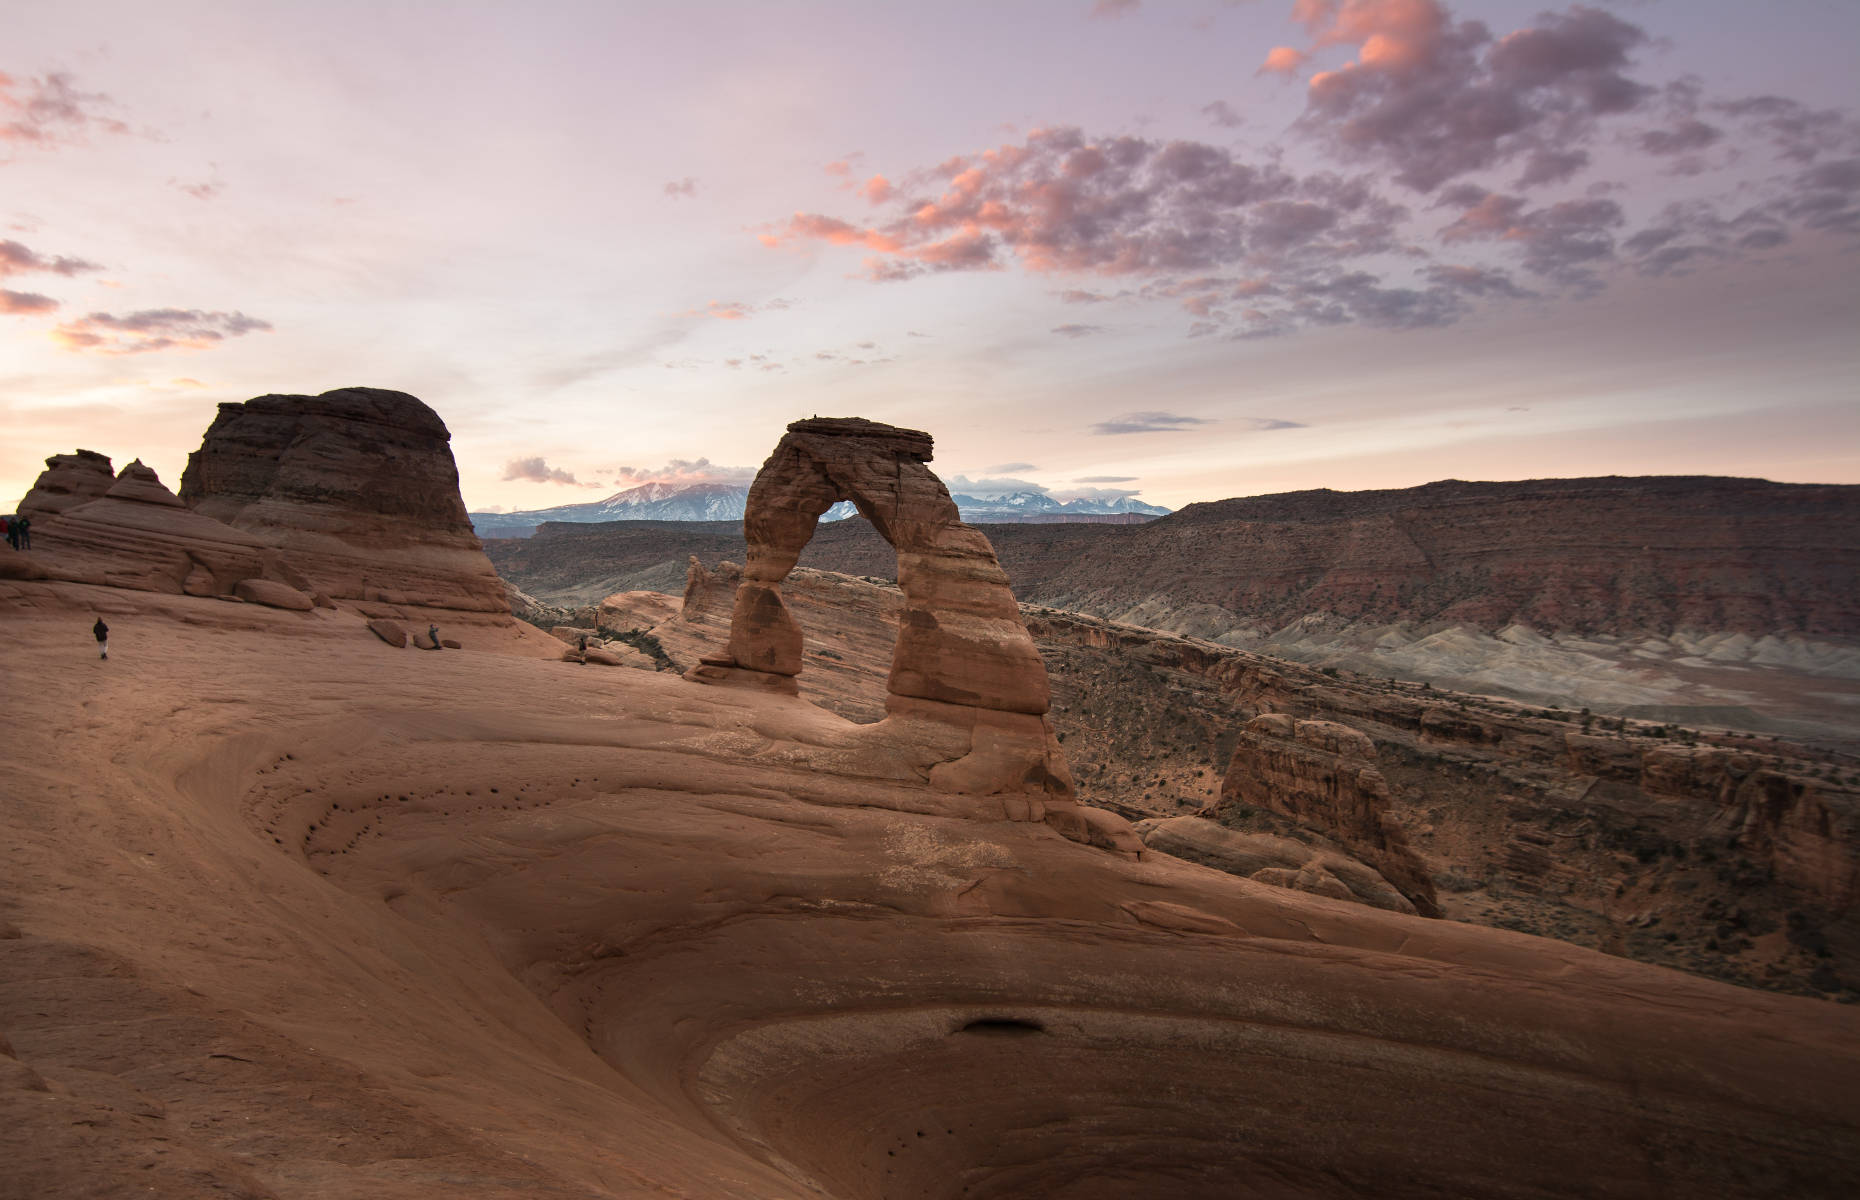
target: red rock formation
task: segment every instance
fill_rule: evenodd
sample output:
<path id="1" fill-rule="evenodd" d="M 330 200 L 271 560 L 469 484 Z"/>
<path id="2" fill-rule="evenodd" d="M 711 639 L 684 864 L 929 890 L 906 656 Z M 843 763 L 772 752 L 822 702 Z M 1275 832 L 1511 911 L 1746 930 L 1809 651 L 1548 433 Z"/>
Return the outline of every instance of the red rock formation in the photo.
<path id="1" fill-rule="evenodd" d="M 1221 809 L 1228 810 L 1243 805 L 1287 818 L 1301 828 L 1338 842 L 1392 883 L 1422 915 L 1439 916 L 1433 883 L 1408 844 L 1406 835 L 1390 814 L 1391 800 L 1388 784 L 1373 764 L 1376 746 L 1366 735 L 1340 723 L 1267 713 L 1249 722 L 1239 740 L 1222 786 Z"/>
<path id="2" fill-rule="evenodd" d="M 803 659 L 803 632 L 783 599 L 781 584 L 795 566 L 822 513 L 847 499 L 895 549 L 903 606 L 887 689 L 887 718 L 876 738 L 929 755 L 923 764 L 934 787 L 953 793 L 1001 796 L 1009 818 L 1048 821 L 1072 839 L 1138 854 L 1142 845 L 1121 818 L 1077 806 L 1071 777 L 1046 714 L 1050 696 L 1045 670 L 986 537 L 961 521 L 947 490 L 925 464 L 933 455 L 930 435 L 855 418 L 794 421 L 752 484 L 745 521 L 747 558 L 735 596 L 727 655 L 706 660 L 686 676 L 697 681 L 793 692 Z"/>
<path id="3" fill-rule="evenodd" d="M 264 578 L 285 580 L 288 576 L 279 554 L 259 538 L 187 509 L 140 461 L 130 463 L 102 495 L 35 520 L 36 559 L 55 578 L 149 591 L 211 595 L 230 594 L 241 580 Z"/>
<path id="4" fill-rule="evenodd" d="M 36 521 L 44 516 L 53 515 L 102 496 L 116 480 L 109 457 L 90 450 L 79 449 L 74 454 L 53 456 L 45 460 L 47 466 L 26 496 L 20 501 L 16 511 Z"/>
<path id="5" fill-rule="evenodd" d="M 471 529 L 460 494 L 446 426 L 432 410 L 411 395 L 382 389 L 344 388 L 318 396 L 268 395 L 240 404 L 224 404 L 183 474 L 179 498 L 198 513 L 227 523 L 285 551 L 290 562 L 320 590 L 338 598 L 489 612 L 508 611 L 505 591 Z"/>

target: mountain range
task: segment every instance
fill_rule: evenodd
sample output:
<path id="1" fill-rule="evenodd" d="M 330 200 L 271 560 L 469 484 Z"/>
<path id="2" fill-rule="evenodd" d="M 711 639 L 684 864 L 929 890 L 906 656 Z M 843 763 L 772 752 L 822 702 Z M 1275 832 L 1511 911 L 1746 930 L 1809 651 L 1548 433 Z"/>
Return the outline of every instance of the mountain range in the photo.
<path id="1" fill-rule="evenodd" d="M 740 521 L 745 512 L 749 487 L 745 484 L 710 482 L 680 484 L 655 482 L 624 490 L 602 500 L 506 513 L 474 512 L 469 514 L 475 532 L 482 538 L 528 537 L 544 522 L 595 523 L 618 521 Z M 982 497 L 959 493 L 952 496 L 964 521 L 990 523 L 1046 523 L 1139 521 L 1168 514 L 1171 510 L 1125 497 L 1113 500 L 1079 499 L 1062 502 L 1043 492 L 1026 490 L 1005 495 Z M 822 519 L 833 522 L 856 514 L 852 504 L 843 502 L 828 510 Z"/>

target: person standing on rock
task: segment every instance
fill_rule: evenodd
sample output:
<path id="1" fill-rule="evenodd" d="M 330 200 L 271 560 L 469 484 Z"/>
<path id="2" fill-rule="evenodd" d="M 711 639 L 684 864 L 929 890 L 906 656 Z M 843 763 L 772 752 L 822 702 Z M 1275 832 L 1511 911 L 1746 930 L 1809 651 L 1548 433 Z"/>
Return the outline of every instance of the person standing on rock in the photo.
<path id="1" fill-rule="evenodd" d="M 109 631 L 108 627 L 100 616 L 94 624 L 92 632 L 100 651 L 100 659 L 107 660 L 108 654 L 107 640 Z"/>
<path id="2" fill-rule="evenodd" d="M 583 634 L 579 636 L 578 651 L 582 665 L 585 665 L 587 649 L 587 636 Z"/>
<path id="3" fill-rule="evenodd" d="M 432 647 L 436 651 L 442 648 L 436 624 L 429 624 L 429 637 L 433 644 Z"/>
<path id="4" fill-rule="evenodd" d="M 13 521 L 11 531 L 15 549 L 22 550 L 30 550 L 30 519 L 24 516 L 16 516 Z"/>

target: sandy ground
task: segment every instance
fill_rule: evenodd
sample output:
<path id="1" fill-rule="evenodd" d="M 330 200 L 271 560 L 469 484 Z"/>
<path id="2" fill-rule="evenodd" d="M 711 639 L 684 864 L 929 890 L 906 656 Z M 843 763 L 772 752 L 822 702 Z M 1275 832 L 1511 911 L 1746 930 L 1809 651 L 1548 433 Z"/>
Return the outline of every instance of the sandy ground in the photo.
<path id="1" fill-rule="evenodd" d="M 575 1197 L 1849 1194 L 1860 1181 L 1860 1014 L 1824 1003 L 1757 994 L 1520 935 L 1396 916 L 1248 883 L 1161 857 L 1134 863 L 998 818 L 998 802 L 933 793 L 849 723 L 800 701 L 700 687 L 668 674 L 567 664 L 538 632 L 447 625 L 461 652 L 393 650 L 348 612 L 282 613 L 246 605 L 68 586 L 18 585 L 0 604 L 0 714 L 8 763 L 0 819 L 0 1196 Z M 88 628 L 99 611 L 112 626 L 110 661 L 98 661 Z"/>

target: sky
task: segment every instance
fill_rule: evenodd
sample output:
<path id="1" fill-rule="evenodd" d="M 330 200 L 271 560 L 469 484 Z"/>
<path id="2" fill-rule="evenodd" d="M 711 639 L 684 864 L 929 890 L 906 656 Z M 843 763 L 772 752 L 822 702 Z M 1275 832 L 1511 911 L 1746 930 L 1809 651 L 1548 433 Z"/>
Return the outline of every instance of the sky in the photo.
<path id="1" fill-rule="evenodd" d="M 0 507 L 26 492 L 48 455 L 82 447 L 150 464 L 172 487 L 221 402 L 366 384 L 417 394 L 449 424 L 468 508 L 513 510 L 589 501 L 650 480 L 748 480 L 794 418 L 858 415 L 933 433 L 936 469 L 956 491 L 1032 490 L 1169 505 L 1292 490 L 1602 474 L 1711 474 L 1860 483 L 1860 5 L 1848 0 L 1626 0 L 1560 7 L 1506 0 L 949 0 L 937 5 L 849 3 L 96 2 L 0 3 Z"/>

